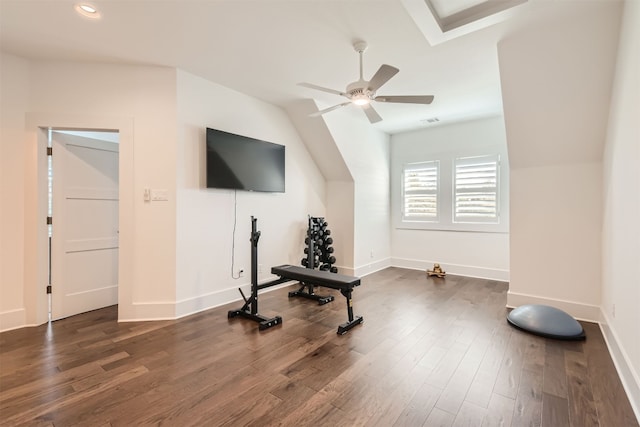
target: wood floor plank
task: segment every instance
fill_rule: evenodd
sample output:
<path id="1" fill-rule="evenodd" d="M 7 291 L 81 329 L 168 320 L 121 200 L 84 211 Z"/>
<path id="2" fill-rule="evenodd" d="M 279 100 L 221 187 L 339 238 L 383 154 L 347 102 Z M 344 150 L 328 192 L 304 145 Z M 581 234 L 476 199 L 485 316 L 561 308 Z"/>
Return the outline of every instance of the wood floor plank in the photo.
<path id="1" fill-rule="evenodd" d="M 512 424 L 516 426 L 538 427 L 542 425 L 542 399 L 543 377 L 542 372 L 536 371 L 530 371 L 525 369 L 522 374 L 515 402 Z"/>
<path id="2" fill-rule="evenodd" d="M 522 370 L 524 363 L 524 356 L 526 349 L 525 342 L 529 338 L 519 331 L 512 331 L 508 345 L 501 363 L 500 371 L 498 373 L 494 387 L 493 392 L 512 399 L 516 398 L 521 378 Z"/>
<path id="3" fill-rule="evenodd" d="M 599 426 L 597 410 L 594 400 L 590 381 L 588 380 L 587 363 L 583 353 L 579 353 L 571 351 L 565 351 L 565 357 L 567 380 L 567 386 L 569 406 L 569 414 L 571 425 L 577 427 L 586 427 Z"/>
<path id="4" fill-rule="evenodd" d="M 543 392 L 542 421 L 542 425 L 551 427 L 560 426 L 570 426 L 569 412 L 568 407 L 568 400 L 545 392 Z"/>
<path id="5" fill-rule="evenodd" d="M 481 426 L 486 413 L 487 409 L 481 407 L 471 403 L 465 401 L 462 405 L 455 418 L 453 424 L 454 427 L 466 427 Z"/>
<path id="6" fill-rule="evenodd" d="M 514 407 L 515 403 L 514 400 L 495 393 L 491 397 L 487 410 L 482 422 L 482 427 L 501 426 L 511 426 Z"/>
<path id="7" fill-rule="evenodd" d="M 389 393 L 389 389 L 383 385 L 377 387 L 376 393 L 373 402 L 375 405 L 372 412 L 368 416 L 365 425 L 371 427 L 392 425 L 409 404 L 424 382 L 430 370 L 420 365 L 416 365 L 413 370 L 408 373 L 402 382 Z"/>
<path id="8" fill-rule="evenodd" d="M 463 358 L 449 381 L 443 390 L 437 402 L 436 407 L 453 414 L 457 413 L 464 400 L 468 390 L 476 374 L 483 359 L 489 343 L 483 339 L 479 338 L 471 342 Z"/>
<path id="9" fill-rule="evenodd" d="M 437 402 L 442 390 L 426 382 L 416 393 L 403 412 L 399 416 L 393 425 L 396 427 L 403 426 L 410 427 L 423 425 Z"/>
<path id="10" fill-rule="evenodd" d="M 543 390 L 545 393 L 554 395 L 561 398 L 567 398 L 567 378 L 565 368 L 565 352 L 561 345 L 555 341 L 549 341 L 546 346 L 546 351 L 544 361 L 544 374 Z"/>
<path id="11" fill-rule="evenodd" d="M 424 272 L 391 267 L 362 278 L 362 285 L 354 291 L 354 311 L 366 321 L 342 336 L 336 334 L 337 325 L 346 321 L 345 299 L 337 291 L 318 288 L 318 293 L 334 294 L 335 302 L 321 306 L 306 299 L 288 298 L 287 293 L 298 286 L 286 286 L 260 295 L 261 312 L 266 315 L 282 315 L 284 324 L 261 332 L 253 321 L 227 317 L 227 310 L 239 308 L 236 302 L 172 321 L 118 323 L 116 305 L 36 327 L 0 333 L 0 426 L 130 426 L 134 425 L 321 426 L 465 426 L 498 425 L 554 427 L 587 425 L 639 427 L 597 324 L 582 323 L 588 337 L 585 342 L 552 341 L 514 329 L 505 322 L 507 283 L 452 275 L 441 279 L 428 278 Z"/>
<path id="12" fill-rule="evenodd" d="M 429 416 L 423 425 L 423 427 L 448 427 L 452 426 L 455 419 L 454 415 L 438 408 L 434 408 L 430 413 Z"/>
<path id="13" fill-rule="evenodd" d="M 490 344 L 483 358 L 476 374 L 469 388 L 465 397 L 466 401 L 482 407 L 487 408 L 499 373 L 502 365 L 502 361 L 510 339 L 513 329 L 508 326 L 506 322 L 495 328 L 490 339 Z"/>
<path id="14" fill-rule="evenodd" d="M 588 377 L 592 385 L 592 390 L 597 410 L 600 426 L 638 426 L 638 421 L 633 413 L 628 410 L 630 405 L 622 387 L 620 379 L 616 371 L 611 358 L 608 353 L 606 344 L 597 324 L 582 323 L 588 338 L 584 344 L 587 363 Z"/>

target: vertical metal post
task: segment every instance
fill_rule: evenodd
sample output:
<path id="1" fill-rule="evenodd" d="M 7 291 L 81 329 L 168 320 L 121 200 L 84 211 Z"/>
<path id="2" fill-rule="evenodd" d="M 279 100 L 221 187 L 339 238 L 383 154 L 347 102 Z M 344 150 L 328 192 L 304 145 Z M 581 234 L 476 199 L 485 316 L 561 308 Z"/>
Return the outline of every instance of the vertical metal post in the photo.
<path id="1" fill-rule="evenodd" d="M 258 311 L 258 297 L 257 299 L 258 291 L 258 241 L 261 233 L 257 229 L 257 218 L 251 216 L 252 227 L 251 236 L 251 240 L 250 238 L 252 244 L 251 249 L 251 276 L 252 294 L 253 300 L 251 306 L 251 314 L 257 315 Z"/>
<path id="2" fill-rule="evenodd" d="M 308 227 L 307 234 L 309 241 L 308 245 L 307 264 L 306 268 L 315 269 L 315 235 L 313 227 L 313 221 L 311 216 L 309 214 L 308 219 Z"/>

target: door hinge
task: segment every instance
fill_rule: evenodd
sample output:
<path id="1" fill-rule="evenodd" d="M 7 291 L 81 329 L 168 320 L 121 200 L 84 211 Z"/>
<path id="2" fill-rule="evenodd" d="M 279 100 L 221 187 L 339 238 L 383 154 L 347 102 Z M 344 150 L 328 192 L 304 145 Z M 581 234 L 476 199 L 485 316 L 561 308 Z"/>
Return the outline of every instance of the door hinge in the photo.
<path id="1" fill-rule="evenodd" d="M 46 293 L 49 294 L 53 293 L 52 292 L 52 285 L 48 285 L 46 289 Z"/>
<path id="2" fill-rule="evenodd" d="M 47 156 L 52 156 L 52 147 L 47 147 Z"/>
<path id="3" fill-rule="evenodd" d="M 51 216 L 47 216 L 47 225 L 52 225 L 52 218 Z"/>

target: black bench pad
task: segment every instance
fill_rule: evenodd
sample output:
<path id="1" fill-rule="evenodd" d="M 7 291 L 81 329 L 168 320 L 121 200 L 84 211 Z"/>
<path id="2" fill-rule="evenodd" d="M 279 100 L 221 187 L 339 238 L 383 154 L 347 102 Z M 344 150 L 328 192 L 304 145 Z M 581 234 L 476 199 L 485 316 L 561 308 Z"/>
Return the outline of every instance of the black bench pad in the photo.
<path id="1" fill-rule="evenodd" d="M 298 266 L 288 265 L 272 266 L 271 273 L 288 279 L 311 283 L 317 285 L 340 290 L 347 289 L 353 289 L 353 287 L 360 285 L 360 278 L 333 273 L 326 271 L 315 270 Z"/>

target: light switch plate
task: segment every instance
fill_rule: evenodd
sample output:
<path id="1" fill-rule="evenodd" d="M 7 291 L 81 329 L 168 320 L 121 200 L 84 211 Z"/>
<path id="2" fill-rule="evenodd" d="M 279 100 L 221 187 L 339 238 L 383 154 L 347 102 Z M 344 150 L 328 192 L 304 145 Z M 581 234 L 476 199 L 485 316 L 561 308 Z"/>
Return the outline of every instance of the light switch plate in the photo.
<path id="1" fill-rule="evenodd" d="M 154 201 L 168 201 L 168 190 L 166 189 L 152 189 L 151 192 L 151 200 Z"/>

